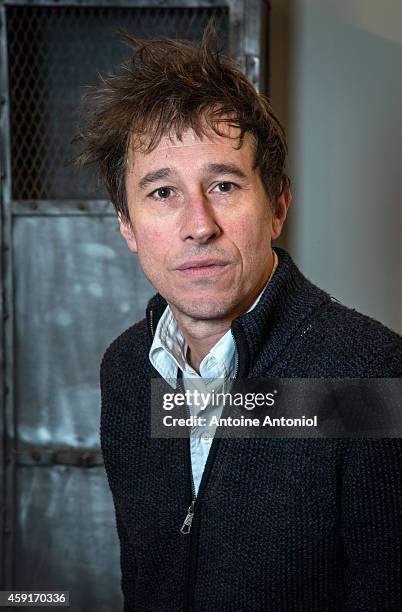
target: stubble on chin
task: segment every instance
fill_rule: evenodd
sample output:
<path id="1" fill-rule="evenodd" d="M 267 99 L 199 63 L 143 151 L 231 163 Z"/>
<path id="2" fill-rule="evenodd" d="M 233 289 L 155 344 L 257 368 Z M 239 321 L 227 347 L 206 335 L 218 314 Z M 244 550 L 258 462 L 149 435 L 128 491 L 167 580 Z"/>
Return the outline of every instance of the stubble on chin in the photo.
<path id="1" fill-rule="evenodd" d="M 195 321 L 219 321 L 227 319 L 236 308 L 236 303 L 221 299 L 206 299 L 190 300 L 185 300 L 173 301 L 167 300 L 175 317 L 179 319 L 184 316 Z"/>

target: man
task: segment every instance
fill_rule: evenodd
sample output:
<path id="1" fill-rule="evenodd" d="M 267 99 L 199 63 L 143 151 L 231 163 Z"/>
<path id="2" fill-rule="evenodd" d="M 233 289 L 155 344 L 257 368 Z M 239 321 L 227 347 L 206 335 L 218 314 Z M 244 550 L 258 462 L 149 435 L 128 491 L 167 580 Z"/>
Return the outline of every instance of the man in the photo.
<path id="1" fill-rule="evenodd" d="M 105 465 L 114 501 L 121 548 L 122 586 L 126 611 L 239 610 L 304 611 L 401 610 L 401 444 L 399 439 L 214 438 L 204 442 L 198 437 L 166 439 L 151 437 L 151 378 L 167 380 L 232 379 L 401 377 L 402 373 L 402 339 L 382 325 L 337 303 L 302 275 L 287 252 L 270 244 L 280 235 L 291 199 L 289 178 L 285 174 L 286 136 L 267 99 L 258 94 L 232 61 L 209 49 L 206 36 L 200 49 L 174 41 L 136 41 L 126 37 L 134 54 L 117 76 L 105 77 L 93 94 L 89 123 L 82 133 L 82 162 L 98 162 L 119 218 L 120 229 L 131 251 L 137 253 L 145 274 L 159 293 L 149 302 L 146 319 L 129 328 L 106 350 L 101 367 L 102 410 L 101 441 Z"/>

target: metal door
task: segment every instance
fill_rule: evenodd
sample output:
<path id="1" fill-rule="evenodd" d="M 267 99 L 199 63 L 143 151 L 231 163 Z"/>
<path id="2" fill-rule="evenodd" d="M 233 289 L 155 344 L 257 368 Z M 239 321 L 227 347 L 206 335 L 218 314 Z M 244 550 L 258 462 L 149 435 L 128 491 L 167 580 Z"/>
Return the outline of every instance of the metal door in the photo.
<path id="1" fill-rule="evenodd" d="M 1 173 L 2 225 L 1 240 L 3 380 L 1 435 L 3 443 L 0 467 L 2 520 L 1 539 L 2 562 L 1 589 L 70 590 L 70 610 L 110 612 L 121 608 L 119 553 L 111 495 L 107 485 L 99 447 L 99 363 L 106 346 L 123 330 L 144 316 L 145 305 L 153 291 L 120 237 L 113 209 L 89 172 L 78 173 L 68 162 L 73 153 L 69 144 L 78 123 L 78 108 L 86 86 L 94 82 L 98 72 L 108 72 L 127 55 L 127 48 L 120 43 L 116 31 L 121 28 L 139 37 L 177 37 L 198 41 L 211 16 L 226 48 L 236 58 L 258 87 L 266 50 L 267 6 L 259 1 L 176 0 L 172 5 L 166 0 L 147 2 L 80 1 L 72 2 L 46 0 L 26 3 L 18 1 L 0 2 L 1 68 Z"/>

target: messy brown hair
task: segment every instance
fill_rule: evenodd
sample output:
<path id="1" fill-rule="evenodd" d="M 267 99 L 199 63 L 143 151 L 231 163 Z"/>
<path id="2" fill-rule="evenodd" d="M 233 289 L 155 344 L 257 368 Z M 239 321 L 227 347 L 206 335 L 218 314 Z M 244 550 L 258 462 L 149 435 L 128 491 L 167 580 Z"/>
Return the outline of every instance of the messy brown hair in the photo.
<path id="1" fill-rule="evenodd" d="M 238 147 L 242 146 L 244 135 L 250 132 L 254 143 L 254 169 L 258 168 L 269 199 L 274 209 L 279 196 L 290 187 L 290 181 L 285 172 L 287 148 L 284 130 L 267 97 L 258 93 L 234 61 L 221 53 L 217 46 L 217 37 L 212 26 L 207 26 L 201 45 L 197 47 L 187 42 L 174 40 L 144 40 L 133 38 L 125 32 L 120 35 L 132 50 L 132 56 L 111 75 L 100 76 L 98 85 L 89 89 L 84 101 L 84 126 L 75 139 L 82 145 L 76 160 L 80 165 L 95 163 L 107 188 L 116 211 L 130 225 L 130 220 L 126 194 L 125 177 L 129 149 L 149 152 L 156 148 L 164 135 L 181 139 L 185 129 L 191 129 L 201 138 L 210 129 L 222 136 L 222 122 L 240 128 Z"/>

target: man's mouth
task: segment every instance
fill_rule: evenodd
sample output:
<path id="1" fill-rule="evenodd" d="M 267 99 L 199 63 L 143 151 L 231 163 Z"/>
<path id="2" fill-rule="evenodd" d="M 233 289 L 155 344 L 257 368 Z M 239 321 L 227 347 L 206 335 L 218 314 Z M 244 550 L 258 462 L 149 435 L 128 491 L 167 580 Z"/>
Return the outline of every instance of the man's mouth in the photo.
<path id="1" fill-rule="evenodd" d="M 202 277 L 214 275 L 221 273 L 226 269 L 229 264 L 229 261 L 215 258 L 200 258 L 198 259 L 192 259 L 184 262 L 177 267 L 176 270 L 188 276 L 200 276 Z"/>

